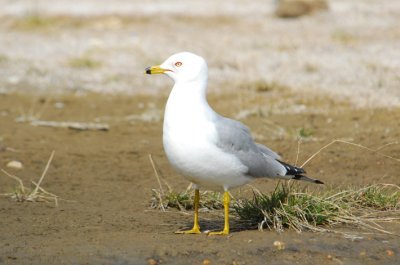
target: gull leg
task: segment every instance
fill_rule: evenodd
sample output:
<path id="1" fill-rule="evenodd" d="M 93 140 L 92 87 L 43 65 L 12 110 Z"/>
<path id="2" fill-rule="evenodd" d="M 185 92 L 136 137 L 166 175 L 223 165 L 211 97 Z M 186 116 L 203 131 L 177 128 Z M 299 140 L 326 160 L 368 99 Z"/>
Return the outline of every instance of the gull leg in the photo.
<path id="1" fill-rule="evenodd" d="M 224 210 L 224 218 L 225 216 L 224 223 L 224 227 L 223 231 L 215 232 L 211 232 L 207 234 L 209 235 L 228 235 L 229 233 L 230 228 L 229 225 L 229 212 L 230 196 L 228 191 L 225 191 L 224 194 L 223 198 Z"/>
<path id="2" fill-rule="evenodd" d="M 199 204 L 200 195 L 199 194 L 199 189 L 195 189 L 194 208 L 194 224 L 192 230 L 180 231 L 174 232 L 177 234 L 199 234 L 201 233 L 200 230 L 198 214 Z"/>

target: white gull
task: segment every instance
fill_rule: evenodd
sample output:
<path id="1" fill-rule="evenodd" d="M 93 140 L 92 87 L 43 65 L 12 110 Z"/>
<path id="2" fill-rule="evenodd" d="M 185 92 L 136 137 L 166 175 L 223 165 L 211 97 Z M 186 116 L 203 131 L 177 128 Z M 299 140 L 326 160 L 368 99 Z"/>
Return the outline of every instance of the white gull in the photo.
<path id="1" fill-rule="evenodd" d="M 321 181 L 307 177 L 304 170 L 281 161 L 279 155 L 267 147 L 254 142 L 249 129 L 240 122 L 221 116 L 212 109 L 206 99 L 206 95 L 208 75 L 208 68 L 204 58 L 188 52 L 182 52 L 173 55 L 160 65 L 146 68 L 146 74 L 167 74 L 175 83 L 168 99 L 165 110 L 163 130 L 163 141 L 164 149 L 169 161 L 174 168 L 194 184 L 195 194 L 194 209 L 195 207 L 194 225 L 191 230 L 177 232 L 182 233 L 196 234 L 201 232 L 198 221 L 199 191 L 200 186 L 211 190 L 224 189 L 224 195 L 223 200 L 224 204 L 225 222 L 223 231 L 208 233 L 212 234 L 225 235 L 229 234 L 229 208 L 230 198 L 228 190 L 245 184 L 256 178 L 270 178 L 303 180 L 321 184 Z"/>

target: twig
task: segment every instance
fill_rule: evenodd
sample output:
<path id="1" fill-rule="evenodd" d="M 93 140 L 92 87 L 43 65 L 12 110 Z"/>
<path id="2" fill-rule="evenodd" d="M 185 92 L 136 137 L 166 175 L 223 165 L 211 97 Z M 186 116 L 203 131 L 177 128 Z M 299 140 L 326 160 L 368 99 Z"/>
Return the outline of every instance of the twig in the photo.
<path id="1" fill-rule="evenodd" d="M 55 127 L 62 128 L 66 128 L 78 130 L 93 130 L 108 131 L 109 129 L 109 125 L 104 123 L 93 123 L 73 122 L 62 122 L 52 121 L 36 120 L 32 120 L 30 123 L 31 125 L 36 126 Z"/>
<path id="2" fill-rule="evenodd" d="M 376 149 L 376 151 L 379 151 L 391 145 L 396 145 L 400 144 L 400 142 L 397 141 L 395 142 L 388 143 Z"/>
<path id="3" fill-rule="evenodd" d="M 347 144 L 363 149 L 370 151 L 386 158 L 388 158 L 398 162 L 400 162 L 400 159 L 389 156 L 382 153 L 377 150 L 372 149 L 364 146 L 363 145 L 350 142 L 344 140 L 336 139 L 321 148 L 304 162 L 300 167 L 303 167 L 309 162 L 323 150 L 327 148 L 335 143 L 343 143 Z"/>
<path id="4" fill-rule="evenodd" d="M 23 193 L 25 193 L 25 188 L 21 179 L 9 173 L 3 169 L 1 169 L 2 172 L 8 176 L 14 179 L 19 182 L 22 194 Z"/>
<path id="5" fill-rule="evenodd" d="M 31 194 L 30 193 L 29 197 L 34 197 L 38 191 L 40 185 L 43 180 L 45 175 L 46 175 L 47 171 L 54 156 L 55 152 L 54 150 L 53 150 L 48 161 L 44 170 L 41 177 L 38 182 L 35 188 Z"/>
<path id="6" fill-rule="evenodd" d="M 154 172 L 156 178 L 160 188 L 161 193 L 159 192 L 157 192 L 157 194 L 159 198 L 160 202 L 160 206 L 163 211 L 165 212 L 165 207 L 164 207 L 162 198 L 164 195 L 164 190 L 163 190 L 159 175 L 158 174 L 157 170 L 155 166 L 155 164 L 152 158 L 152 156 L 150 153 L 148 156 Z"/>
<path id="7" fill-rule="evenodd" d="M 155 163 L 154 162 L 151 154 L 148 155 L 148 156 L 153 169 L 155 175 L 159 185 L 160 189 L 162 195 L 164 195 L 164 191 L 161 183 L 160 178 L 158 174 L 158 172 L 155 166 Z"/>
<path id="8" fill-rule="evenodd" d="M 294 165 L 297 166 L 298 161 L 300 152 L 300 147 L 302 142 L 302 138 L 300 137 L 298 138 L 297 151 L 295 163 Z"/>

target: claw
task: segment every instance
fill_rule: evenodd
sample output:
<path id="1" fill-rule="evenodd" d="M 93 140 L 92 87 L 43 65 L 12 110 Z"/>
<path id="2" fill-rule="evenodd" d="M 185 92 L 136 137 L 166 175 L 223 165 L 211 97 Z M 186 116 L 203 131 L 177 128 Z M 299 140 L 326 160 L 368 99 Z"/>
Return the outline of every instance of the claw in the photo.
<path id="1" fill-rule="evenodd" d="M 199 228 L 193 227 L 195 228 L 190 229 L 192 230 L 176 231 L 175 234 L 200 234 L 201 232 Z"/>
<path id="2" fill-rule="evenodd" d="M 223 235 L 221 236 L 228 235 L 229 235 L 229 231 L 225 230 L 221 231 L 211 232 L 207 233 L 208 236 L 219 235 Z"/>

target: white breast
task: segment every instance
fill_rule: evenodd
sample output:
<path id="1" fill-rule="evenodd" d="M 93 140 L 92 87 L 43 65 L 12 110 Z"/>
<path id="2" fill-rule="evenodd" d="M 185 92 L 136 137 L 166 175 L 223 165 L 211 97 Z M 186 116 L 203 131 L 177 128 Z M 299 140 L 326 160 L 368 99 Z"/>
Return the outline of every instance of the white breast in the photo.
<path id="1" fill-rule="evenodd" d="M 247 183 L 250 179 L 244 175 L 247 169 L 234 155 L 226 153 L 216 146 L 218 139 L 218 135 L 214 125 L 211 121 L 213 115 L 215 115 L 211 109 L 205 109 L 187 102 L 174 103 L 169 100 L 167 104 L 164 120 L 163 137 L 163 142 L 165 151 L 168 158 L 173 167 L 192 182 L 198 185 L 213 189 L 227 189 Z"/>

